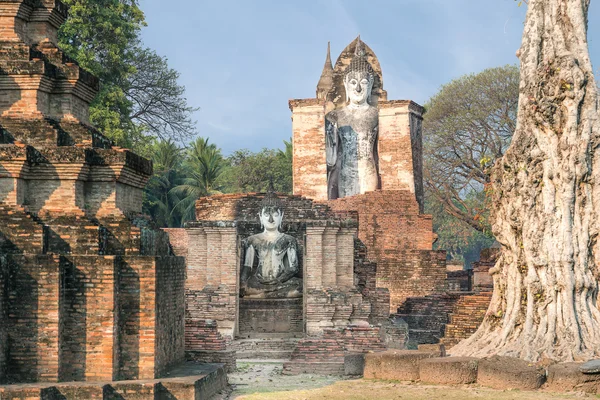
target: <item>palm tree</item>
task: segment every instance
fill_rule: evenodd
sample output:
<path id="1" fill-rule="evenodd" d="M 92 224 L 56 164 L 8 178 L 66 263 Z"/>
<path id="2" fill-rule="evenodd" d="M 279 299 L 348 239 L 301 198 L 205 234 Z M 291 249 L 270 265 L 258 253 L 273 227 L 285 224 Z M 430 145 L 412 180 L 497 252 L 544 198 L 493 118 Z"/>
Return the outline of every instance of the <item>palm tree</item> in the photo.
<path id="1" fill-rule="evenodd" d="M 179 226 L 179 217 L 173 213 L 174 206 L 173 201 L 169 197 L 170 190 L 176 185 L 180 171 L 181 162 L 180 161 L 181 149 L 171 140 L 157 142 L 152 149 L 152 158 L 154 166 L 154 174 L 146 186 L 144 204 L 145 212 L 152 216 L 153 220 L 158 226 L 165 227 L 170 227 Z"/>
<path id="2" fill-rule="evenodd" d="M 217 181 L 223 170 L 224 166 L 224 160 L 220 150 L 215 144 L 209 144 L 207 139 L 200 137 L 190 144 L 190 147 L 187 152 L 187 156 L 184 164 L 186 172 L 181 184 L 177 185 L 169 191 L 169 195 L 175 204 L 174 211 L 178 211 L 181 216 L 181 222 L 194 219 L 195 202 L 199 197 L 220 193 Z"/>

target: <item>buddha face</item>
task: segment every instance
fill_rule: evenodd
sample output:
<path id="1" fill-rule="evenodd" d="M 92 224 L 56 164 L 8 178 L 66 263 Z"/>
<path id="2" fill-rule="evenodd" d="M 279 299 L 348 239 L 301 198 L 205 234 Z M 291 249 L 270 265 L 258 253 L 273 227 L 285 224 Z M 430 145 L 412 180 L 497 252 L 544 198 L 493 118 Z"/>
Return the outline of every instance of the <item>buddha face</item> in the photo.
<path id="1" fill-rule="evenodd" d="M 283 217 L 283 213 L 281 210 L 274 208 L 263 208 L 259 214 L 259 218 L 262 225 L 266 231 L 277 231 L 281 224 Z"/>
<path id="2" fill-rule="evenodd" d="M 374 80 L 373 76 L 365 72 L 351 72 L 346 75 L 344 82 L 347 97 L 352 105 L 362 105 L 367 104 L 371 94 Z"/>

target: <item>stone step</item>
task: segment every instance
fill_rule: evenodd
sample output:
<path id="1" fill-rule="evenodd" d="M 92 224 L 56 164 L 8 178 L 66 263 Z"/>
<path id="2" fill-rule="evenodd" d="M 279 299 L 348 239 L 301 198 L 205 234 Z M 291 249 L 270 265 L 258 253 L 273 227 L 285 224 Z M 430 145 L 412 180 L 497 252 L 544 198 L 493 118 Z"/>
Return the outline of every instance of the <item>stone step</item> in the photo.
<path id="1" fill-rule="evenodd" d="M 438 330 L 413 329 L 409 329 L 409 345 L 429 344 L 433 344 L 438 343 L 443 334 Z"/>
<path id="2" fill-rule="evenodd" d="M 286 351 L 269 350 L 271 351 L 250 351 L 236 352 L 236 358 L 239 360 L 251 359 L 255 359 L 264 360 L 262 359 L 271 360 L 275 359 L 282 360 L 289 360 L 293 351 L 292 350 Z"/>
<path id="3" fill-rule="evenodd" d="M 235 350 L 239 353 L 246 352 L 258 352 L 275 351 L 292 352 L 300 339 L 292 338 L 288 338 L 286 339 L 243 339 L 234 341 L 227 347 L 230 349 Z"/>
<path id="4" fill-rule="evenodd" d="M 401 318 L 408 324 L 411 329 L 434 329 L 438 330 L 442 328 L 449 320 L 446 315 L 434 315 L 412 314 L 395 314 L 395 316 Z"/>

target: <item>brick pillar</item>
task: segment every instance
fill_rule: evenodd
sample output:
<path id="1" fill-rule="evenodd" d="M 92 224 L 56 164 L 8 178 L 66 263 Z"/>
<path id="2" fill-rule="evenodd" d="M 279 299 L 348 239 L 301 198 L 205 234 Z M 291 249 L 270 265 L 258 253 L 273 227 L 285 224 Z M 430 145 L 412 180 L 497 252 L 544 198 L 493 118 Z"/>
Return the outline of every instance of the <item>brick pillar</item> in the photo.
<path id="1" fill-rule="evenodd" d="M 11 205 L 23 205 L 24 203 L 26 192 L 26 183 L 23 178 L 28 169 L 28 166 L 26 160 L 26 151 L 24 147 L 20 149 L 22 152 L 22 159 L 14 160 L 4 162 L 0 162 L 0 202 L 4 202 Z"/>
<path id="2" fill-rule="evenodd" d="M 220 227 L 219 229 L 221 240 L 221 261 L 220 268 L 221 274 L 219 291 L 222 295 L 227 297 L 226 302 L 228 310 L 228 318 L 219 321 L 218 327 L 221 334 L 231 337 L 234 337 L 237 331 L 239 311 L 239 277 L 240 273 L 239 268 L 240 262 L 237 241 L 237 229 L 234 227 Z"/>
<path id="3" fill-rule="evenodd" d="M 302 100 L 290 100 L 289 105 L 292 112 L 293 148 L 293 194 L 323 201 L 327 200 L 327 177 L 325 153 L 325 106 L 323 100 L 315 99 L 306 99 Z"/>
<path id="4" fill-rule="evenodd" d="M 306 227 L 306 256 L 304 262 L 304 290 L 311 289 L 323 289 L 323 234 L 326 228 L 322 227 Z"/>
<path id="5" fill-rule="evenodd" d="M 379 169 L 382 185 L 381 190 L 408 190 L 414 194 L 422 210 L 423 202 L 422 165 L 421 123 L 423 108 L 414 102 L 406 100 L 394 100 L 392 101 L 380 101 L 378 105 L 379 109 L 379 140 L 378 144 L 379 160 Z"/>
<path id="6" fill-rule="evenodd" d="M 337 255 L 337 286 L 341 289 L 350 289 L 354 287 L 354 243 L 355 229 L 341 228 L 337 236 L 336 257 Z"/>
<path id="7" fill-rule="evenodd" d="M 207 258 L 205 272 L 206 270 L 206 287 L 218 288 L 221 283 L 221 272 L 220 270 L 222 261 L 221 242 L 221 233 L 218 228 L 205 228 L 206 236 Z"/>
<path id="8" fill-rule="evenodd" d="M 89 166 L 82 164 L 77 164 L 74 162 L 71 164 L 40 164 L 31 170 L 32 177 L 30 179 L 29 187 L 27 195 L 27 200 L 29 204 L 29 209 L 34 212 L 64 215 L 75 215 L 80 216 L 84 215 L 85 201 L 84 182 L 87 178 L 89 170 Z"/>
<path id="9" fill-rule="evenodd" d="M 112 380 L 118 376 L 118 361 L 115 346 L 122 338 L 115 339 L 115 324 L 118 318 L 128 328 L 132 327 L 127 322 L 138 321 L 134 317 L 128 318 L 133 312 L 138 312 L 137 308 L 125 310 L 123 306 L 140 303 L 132 300 L 140 297 L 139 277 L 120 270 L 118 276 L 114 256 L 95 257 L 97 256 L 71 256 L 61 258 L 62 285 L 61 290 L 61 327 L 60 331 L 61 351 L 60 381 L 89 381 Z M 131 300 L 121 305 L 115 295 L 118 291 L 121 300 Z M 121 347 L 122 356 L 128 361 L 126 349 Z M 125 286 L 118 287 L 117 280 L 129 283 Z M 119 310 L 124 311 L 123 315 L 115 315 Z"/>
<path id="10" fill-rule="evenodd" d="M 57 382 L 59 373 L 59 325 L 60 269 L 57 256 L 50 257 L 38 257 L 39 265 L 30 265 L 33 267 L 32 274 L 37 281 L 37 303 L 38 307 L 37 312 L 37 360 L 35 360 L 37 368 L 39 381 L 46 381 Z M 34 332 L 23 332 L 28 335 Z"/>
<path id="11" fill-rule="evenodd" d="M 203 289 L 207 283 L 207 237 L 205 230 L 202 228 L 187 229 L 188 238 L 187 271 L 186 289 L 197 290 Z"/>
<path id="12" fill-rule="evenodd" d="M 338 228 L 329 227 L 324 230 L 322 242 L 322 284 L 324 288 L 334 288 L 338 285 L 337 278 L 338 273 L 337 270 L 338 267 L 337 246 L 338 248 L 337 239 Z"/>

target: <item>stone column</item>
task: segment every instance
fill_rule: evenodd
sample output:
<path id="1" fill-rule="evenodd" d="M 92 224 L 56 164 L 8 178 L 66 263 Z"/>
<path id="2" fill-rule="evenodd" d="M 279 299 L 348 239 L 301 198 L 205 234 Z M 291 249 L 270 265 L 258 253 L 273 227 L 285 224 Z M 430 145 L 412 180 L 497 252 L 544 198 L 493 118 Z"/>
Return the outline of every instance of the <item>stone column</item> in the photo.
<path id="1" fill-rule="evenodd" d="M 336 249 L 337 263 L 337 285 L 341 290 L 346 291 L 354 287 L 354 238 L 356 230 L 342 227 L 337 235 L 337 245 Z"/>
<path id="2" fill-rule="evenodd" d="M 322 242 L 322 284 L 324 288 L 335 288 L 337 285 L 337 268 L 338 262 L 337 251 L 337 238 L 338 228 L 329 227 L 324 230 Z"/>
<path id="3" fill-rule="evenodd" d="M 306 256 L 304 262 L 304 291 L 311 289 L 323 289 L 323 234 L 326 228 L 322 227 L 306 227 Z"/>
<path id="4" fill-rule="evenodd" d="M 207 236 L 203 228 L 187 229 L 188 239 L 187 272 L 186 289 L 197 290 L 201 290 L 206 286 L 207 282 L 206 270 L 207 268 Z"/>

